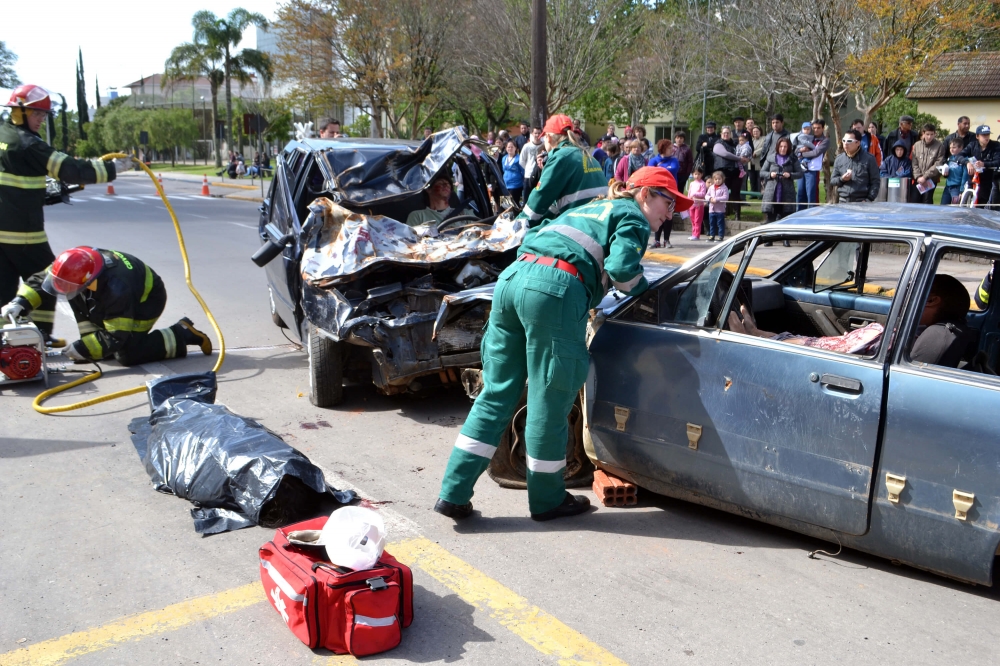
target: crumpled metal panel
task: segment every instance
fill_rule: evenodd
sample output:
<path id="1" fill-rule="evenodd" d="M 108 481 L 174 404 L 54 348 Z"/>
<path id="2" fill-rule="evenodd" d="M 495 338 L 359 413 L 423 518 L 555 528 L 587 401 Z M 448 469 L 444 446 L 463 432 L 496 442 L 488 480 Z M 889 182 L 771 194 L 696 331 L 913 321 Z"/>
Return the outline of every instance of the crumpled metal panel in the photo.
<path id="1" fill-rule="evenodd" d="M 411 265 L 432 264 L 454 259 L 469 258 L 501 253 L 521 245 L 528 228 L 526 220 L 514 218 L 509 212 L 498 217 L 491 227 L 469 227 L 453 233 L 437 233 L 435 228 L 424 225 L 412 227 L 387 217 L 354 213 L 325 198 L 319 198 L 312 203 L 304 228 L 311 229 L 300 263 L 303 281 L 317 287 L 324 288 L 352 281 L 371 268 L 388 264 Z"/>
<path id="2" fill-rule="evenodd" d="M 321 153 L 329 178 L 341 201 L 357 205 L 369 205 L 411 195 L 420 192 L 434 175 L 470 140 L 463 126 L 436 133 L 418 145 L 401 142 L 398 150 L 386 152 L 383 145 L 358 143 L 353 145 L 348 141 L 337 141 L 336 150 L 328 150 Z"/>

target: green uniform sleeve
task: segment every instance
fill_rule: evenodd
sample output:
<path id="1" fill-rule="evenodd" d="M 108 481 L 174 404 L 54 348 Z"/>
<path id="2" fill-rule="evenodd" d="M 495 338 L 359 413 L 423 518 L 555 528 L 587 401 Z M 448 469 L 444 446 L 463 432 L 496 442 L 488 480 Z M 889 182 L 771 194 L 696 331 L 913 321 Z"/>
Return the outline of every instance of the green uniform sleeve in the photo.
<path id="1" fill-rule="evenodd" d="M 115 180 L 116 172 L 114 163 L 100 160 L 85 160 L 73 158 L 56 150 L 40 139 L 31 143 L 26 152 L 26 160 L 33 171 L 39 174 L 44 174 L 70 184 L 100 184 Z"/>
<path id="2" fill-rule="evenodd" d="M 996 267 L 995 261 L 990 270 L 984 278 L 974 294 L 974 300 L 977 306 L 982 310 L 988 309 L 992 284 L 993 274 Z"/>
<path id="3" fill-rule="evenodd" d="M 625 218 L 615 231 L 610 240 L 610 250 L 605 262 L 605 269 L 614 287 L 628 295 L 637 295 L 648 289 L 648 282 L 644 276 L 641 261 L 648 243 L 650 230 L 647 222 L 630 216 Z M 670 224 L 670 219 L 664 223 Z"/>
<path id="4" fill-rule="evenodd" d="M 548 161 L 542 171 L 537 187 L 532 189 L 522 210 L 518 217 L 528 219 L 533 226 L 546 216 L 550 208 L 564 189 L 569 177 L 568 169 L 572 167 L 568 164 L 563 167 L 564 156 L 571 152 L 569 149 L 561 149 L 551 153 Z"/>

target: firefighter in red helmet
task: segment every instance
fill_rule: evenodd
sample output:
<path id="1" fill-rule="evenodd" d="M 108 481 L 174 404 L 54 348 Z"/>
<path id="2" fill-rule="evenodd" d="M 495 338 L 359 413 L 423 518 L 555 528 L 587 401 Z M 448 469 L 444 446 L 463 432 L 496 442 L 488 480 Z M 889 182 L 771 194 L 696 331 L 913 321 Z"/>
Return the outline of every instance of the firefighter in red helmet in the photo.
<path id="1" fill-rule="evenodd" d="M 63 349 L 63 354 L 73 361 L 99 361 L 112 356 L 126 366 L 186 356 L 188 346 L 198 346 L 206 356 L 212 352 L 212 341 L 186 317 L 167 328 L 152 330 L 165 307 L 168 296 L 161 278 L 138 258 L 122 252 L 86 247 L 76 247 L 63 252 L 50 267 L 27 278 L 16 298 L 1 309 L 0 314 L 3 318 L 31 313 L 43 294 L 53 297 L 64 295 L 72 307 L 82 338 Z"/>
<path id="2" fill-rule="evenodd" d="M 113 181 L 120 171 L 132 168 L 131 158 L 110 162 L 75 159 L 52 148 L 39 135 L 40 128 L 52 109 L 49 92 L 39 86 L 27 84 L 15 89 L 5 106 L 10 108 L 9 117 L 0 124 L 0 304 L 12 300 L 18 291 L 19 282 L 44 269 L 55 259 L 44 229 L 43 207 L 46 193 L 46 175 L 69 184 L 93 184 Z M 32 319 L 47 337 L 51 335 L 54 319 L 55 297 L 46 293 L 39 295 L 40 301 L 33 304 Z"/>

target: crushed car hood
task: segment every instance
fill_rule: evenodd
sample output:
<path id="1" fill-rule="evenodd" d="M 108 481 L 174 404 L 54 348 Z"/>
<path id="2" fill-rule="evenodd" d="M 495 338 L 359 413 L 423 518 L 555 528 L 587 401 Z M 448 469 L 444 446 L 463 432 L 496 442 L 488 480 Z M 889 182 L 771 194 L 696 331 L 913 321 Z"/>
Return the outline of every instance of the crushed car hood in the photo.
<path id="1" fill-rule="evenodd" d="M 526 222 L 506 213 L 498 217 L 490 227 L 478 226 L 439 234 L 426 225 L 412 227 L 387 217 L 354 213 L 323 197 L 313 202 L 304 227 L 311 230 L 305 245 L 300 265 L 303 281 L 317 288 L 324 288 L 352 281 L 372 268 L 389 264 L 406 265 L 428 265 L 456 259 L 467 259 L 504 252 L 520 245 L 528 228 Z"/>

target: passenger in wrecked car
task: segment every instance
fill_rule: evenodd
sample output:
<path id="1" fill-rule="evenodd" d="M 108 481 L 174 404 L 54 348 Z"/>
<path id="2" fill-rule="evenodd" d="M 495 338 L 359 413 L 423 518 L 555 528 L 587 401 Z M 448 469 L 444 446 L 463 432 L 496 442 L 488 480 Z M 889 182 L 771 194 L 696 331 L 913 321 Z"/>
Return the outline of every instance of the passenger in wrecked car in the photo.
<path id="1" fill-rule="evenodd" d="M 450 206 L 449 201 L 453 189 L 450 179 L 444 175 L 438 175 L 424 192 L 428 202 L 428 208 L 417 210 L 410 213 L 406 220 L 406 225 L 413 226 L 429 223 L 439 224 L 454 213 L 454 209 Z M 456 215 L 474 215 L 473 210 L 465 209 Z"/>
<path id="2" fill-rule="evenodd" d="M 644 292 L 648 285 L 640 262 L 651 234 L 676 212 L 686 211 L 693 201 L 680 193 L 669 170 L 646 166 L 632 174 L 627 183 L 615 182 L 606 190 L 607 197 L 569 210 L 554 220 L 529 230 L 519 250 L 518 260 L 505 269 L 496 283 L 488 326 L 481 346 L 484 385 L 452 451 L 435 511 L 458 520 L 470 516 L 474 484 L 488 466 L 519 401 L 527 379 L 528 393 L 525 437 L 529 507 L 533 520 L 546 520 L 579 514 L 587 510 L 590 500 L 566 493 L 563 472 L 566 465 L 567 417 L 589 368 L 585 336 L 588 311 L 599 304 L 610 284 L 630 296 Z"/>
<path id="3" fill-rule="evenodd" d="M 919 322 L 916 339 L 910 353 L 910 361 L 956 368 L 970 350 L 970 346 L 975 340 L 974 332 L 969 329 L 966 322 L 966 315 L 971 304 L 968 292 L 961 282 L 948 274 L 937 274 L 934 279 Z M 884 330 L 881 324 L 873 323 L 840 336 L 812 337 L 801 336 L 786 332 L 779 334 L 763 331 L 757 328 L 753 317 L 745 305 L 740 305 L 740 315 L 733 311 L 728 316 L 729 331 L 832 351 L 861 355 L 869 355 L 877 352 Z"/>
<path id="4" fill-rule="evenodd" d="M 519 218 L 528 220 L 531 225 L 536 225 L 543 220 L 552 219 L 568 210 L 588 203 L 605 192 L 607 186 L 602 168 L 583 146 L 579 137 L 572 129 L 572 121 L 568 115 L 558 114 L 549 118 L 542 130 L 548 158 L 546 167 L 539 176 L 538 185 L 529 192 Z"/>

